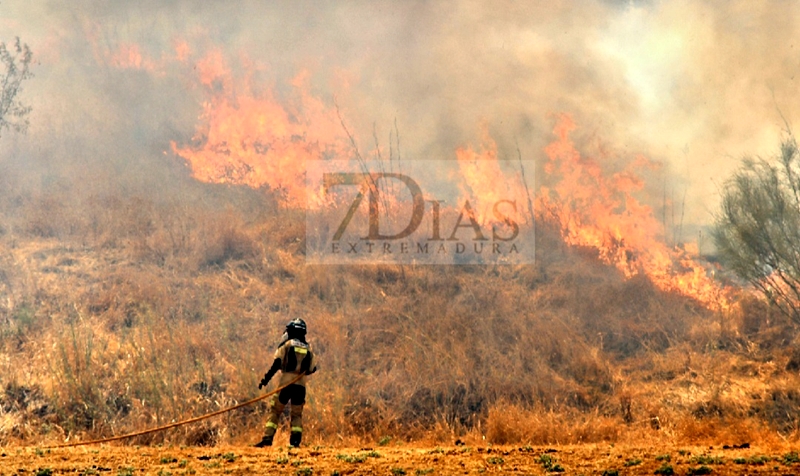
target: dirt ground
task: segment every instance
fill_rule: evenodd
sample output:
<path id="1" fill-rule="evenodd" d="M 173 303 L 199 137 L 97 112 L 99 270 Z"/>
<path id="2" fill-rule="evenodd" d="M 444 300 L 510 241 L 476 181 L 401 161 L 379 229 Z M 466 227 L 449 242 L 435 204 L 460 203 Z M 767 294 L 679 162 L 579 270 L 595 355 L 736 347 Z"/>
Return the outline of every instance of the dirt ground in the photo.
<path id="1" fill-rule="evenodd" d="M 768 451 L 755 445 L 747 448 L 697 447 L 654 448 L 604 445 L 538 447 L 522 446 L 469 446 L 433 447 L 387 446 L 370 448 L 318 447 L 291 449 L 280 447 L 265 449 L 232 446 L 216 447 L 168 447 L 96 446 L 48 449 L 29 447 L 0 447 L 0 475 L 37 475 L 64 474 L 129 476 L 138 475 L 232 474 L 355 475 L 381 474 L 386 475 L 461 474 L 493 473 L 594 475 L 657 474 L 691 475 L 696 474 L 730 475 L 759 474 L 800 474 L 800 457 L 790 449 Z"/>

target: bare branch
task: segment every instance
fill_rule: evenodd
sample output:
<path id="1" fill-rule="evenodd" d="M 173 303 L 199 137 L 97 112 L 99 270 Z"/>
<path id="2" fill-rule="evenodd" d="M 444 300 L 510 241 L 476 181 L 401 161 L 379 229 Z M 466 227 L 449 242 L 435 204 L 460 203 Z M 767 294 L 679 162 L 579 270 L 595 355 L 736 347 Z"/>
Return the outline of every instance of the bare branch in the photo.
<path id="1" fill-rule="evenodd" d="M 0 62 L 2 66 L 0 70 L 0 136 L 4 129 L 11 129 L 23 133 L 29 125 L 27 117 L 32 109 L 18 100 L 19 95 L 23 89 L 23 82 L 33 76 L 30 70 L 32 59 L 32 53 L 27 44 L 22 44 L 17 36 L 11 48 L 5 43 L 0 42 Z"/>

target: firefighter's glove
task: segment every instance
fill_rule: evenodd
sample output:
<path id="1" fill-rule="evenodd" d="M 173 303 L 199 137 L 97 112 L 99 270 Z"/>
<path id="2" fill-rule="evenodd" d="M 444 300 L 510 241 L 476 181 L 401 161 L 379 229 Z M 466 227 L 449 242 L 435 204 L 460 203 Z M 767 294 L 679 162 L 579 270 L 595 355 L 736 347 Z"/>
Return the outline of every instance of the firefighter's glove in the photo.
<path id="1" fill-rule="evenodd" d="M 265 375 L 261 380 L 258 387 L 260 389 L 267 386 L 270 380 L 270 375 L 269 377 L 266 373 Z"/>

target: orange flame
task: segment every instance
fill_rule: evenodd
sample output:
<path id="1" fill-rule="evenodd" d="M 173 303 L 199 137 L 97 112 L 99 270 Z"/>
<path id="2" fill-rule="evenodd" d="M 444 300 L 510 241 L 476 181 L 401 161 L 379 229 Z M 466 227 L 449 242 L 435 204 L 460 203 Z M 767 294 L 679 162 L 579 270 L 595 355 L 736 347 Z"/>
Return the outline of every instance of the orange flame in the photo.
<path id="1" fill-rule="evenodd" d="M 554 129 L 557 139 L 545 148 L 548 160 L 544 171 L 561 179 L 555 186 L 542 188 L 536 205 L 559 225 L 564 240 L 568 244 L 596 249 L 601 260 L 615 266 L 628 278 L 643 272 L 658 288 L 692 297 L 711 310 L 725 310 L 731 306 L 727 292 L 709 276 L 705 267 L 696 260 L 698 250 L 696 245 L 687 245 L 683 248 L 667 246 L 660 238 L 663 234 L 663 227 L 655 217 L 651 208 L 639 202 L 632 194 L 643 187 L 643 182 L 634 171 L 643 166 L 653 167 L 652 163 L 641 157 L 624 170 L 609 177 L 604 175 L 599 163 L 595 159 L 582 157 L 570 140 L 569 135 L 576 127 L 570 116 L 561 115 Z"/>
<path id="2" fill-rule="evenodd" d="M 237 85 L 221 53 L 216 50 L 198 62 L 196 69 L 199 79 L 211 96 L 203 105 L 201 122 L 190 144 L 181 146 L 172 143 L 172 152 L 188 161 L 195 178 L 205 182 L 242 184 L 257 188 L 265 186 L 281 192 L 286 206 L 301 207 L 306 205 L 305 173 L 307 161 L 336 157 L 343 158 L 348 155 L 346 143 L 341 136 L 341 127 L 334 112 L 321 100 L 308 93 L 308 74 L 302 71 L 292 83 L 295 95 L 292 99 L 292 107 L 283 106 L 271 90 L 255 94 L 245 81 Z"/>
<path id="3" fill-rule="evenodd" d="M 527 191 L 518 170 L 516 174 L 511 174 L 500 167 L 497 150 L 497 145 L 490 135 L 487 127 L 483 124 L 482 131 L 482 144 L 480 150 L 476 151 L 469 147 L 458 148 L 456 152 L 461 178 L 467 189 L 461 191 L 465 197 L 471 197 L 478 202 L 473 204 L 477 221 L 482 224 L 497 222 L 492 213 L 492 207 L 500 201 L 513 197 L 517 198 L 527 196 Z M 518 215 L 524 218 L 530 214 L 526 209 L 527 205 L 523 203 L 515 203 Z"/>
<path id="4" fill-rule="evenodd" d="M 173 152 L 187 161 L 195 178 L 208 182 L 242 184 L 256 188 L 265 187 L 282 192 L 286 207 L 307 207 L 305 180 L 306 161 L 329 158 L 352 159 L 339 116 L 323 101 L 309 93 L 309 73 L 303 70 L 292 82 L 293 95 L 281 102 L 271 90 L 255 93 L 247 78 L 236 82 L 221 51 L 215 49 L 198 61 L 193 69 L 209 98 L 203 105 L 201 123 L 189 145 L 171 144 Z M 548 158 L 545 168 L 546 174 L 559 179 L 555 185 L 541 188 L 537 200 L 537 211 L 557 222 L 566 244 L 594 248 L 601 260 L 615 266 L 627 277 L 644 274 L 659 288 L 693 297 L 710 309 L 723 310 L 730 308 L 728 292 L 715 282 L 696 258 L 699 254 L 695 244 L 671 248 L 662 241 L 663 229 L 650 207 L 641 203 L 632 195 L 644 186 L 637 170 L 656 165 L 641 156 L 620 172 L 607 176 L 596 159 L 582 157 L 568 136 L 576 127 L 569 115 L 561 115 L 555 126 L 556 140 L 544 149 Z M 491 219 L 488 206 L 507 196 L 528 197 L 523 183 L 503 171 L 498 160 L 497 147 L 484 125 L 481 149 L 461 148 L 456 150 L 460 173 L 467 184 L 466 196 L 477 197 L 479 203 L 473 208 L 482 224 Z M 155 62 L 143 56 L 137 45 L 123 45 L 109 58 L 116 67 L 154 71 L 156 65 L 173 59 L 185 64 L 193 54 L 186 41 L 176 41 L 174 57 Z M 527 204 L 518 204 L 524 217 Z"/>

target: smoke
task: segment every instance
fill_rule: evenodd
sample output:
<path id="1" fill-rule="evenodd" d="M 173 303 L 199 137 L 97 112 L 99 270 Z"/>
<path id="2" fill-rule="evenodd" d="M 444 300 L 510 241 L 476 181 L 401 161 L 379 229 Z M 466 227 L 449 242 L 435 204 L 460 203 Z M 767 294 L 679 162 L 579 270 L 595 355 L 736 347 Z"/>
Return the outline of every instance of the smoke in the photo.
<path id="1" fill-rule="evenodd" d="M 7 0 L 0 4 L 0 41 L 19 36 L 31 46 L 39 63 L 23 94 L 33 109 L 29 134 L 0 138 L 0 169 L 32 188 L 47 188 L 60 181 L 85 194 L 116 187 L 141 193 L 161 189 L 181 173 L 180 160 L 171 153 L 170 142 L 189 144 L 195 134 L 210 89 L 230 87 L 232 93 L 273 91 L 278 98 L 290 98 L 298 73 L 306 77 L 310 92 L 331 108 L 336 104 L 362 149 L 387 146 L 396 120 L 403 159 L 448 159 L 459 146 L 480 144 L 481 128 L 487 127 L 502 157 L 515 158 L 517 146 L 525 157 L 544 162 L 542 149 L 551 139 L 555 113 L 569 113 L 578 125 L 577 141 L 607 158 L 609 168 L 640 153 L 664 164 L 659 176 L 650 176 L 646 192 L 652 204 L 669 204 L 671 214 L 685 215 L 686 223 L 707 224 L 718 203 L 718 187 L 746 154 L 768 155 L 774 151 L 784 124 L 779 109 L 791 125 L 798 119 L 793 100 L 800 61 L 794 42 L 800 6 L 788 2 L 708 1 L 596 2 L 273 2 L 80 2 L 33 4 L 19 0 Z M 202 84 L 198 65 L 215 57 L 230 69 L 234 84 Z"/>

